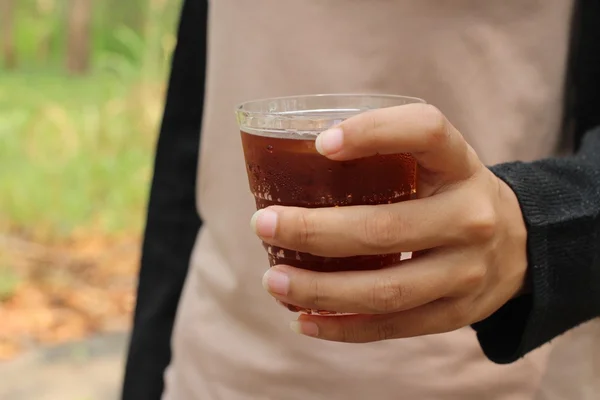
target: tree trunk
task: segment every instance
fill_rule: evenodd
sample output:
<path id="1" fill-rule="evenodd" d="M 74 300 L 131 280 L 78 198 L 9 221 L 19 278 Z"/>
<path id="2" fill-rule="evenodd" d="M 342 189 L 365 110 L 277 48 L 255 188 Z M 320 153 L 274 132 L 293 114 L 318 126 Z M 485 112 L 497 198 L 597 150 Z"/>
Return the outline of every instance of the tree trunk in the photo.
<path id="1" fill-rule="evenodd" d="M 144 36 L 145 23 L 149 8 L 151 7 L 151 1 L 147 0 L 105 0 L 108 10 L 107 17 L 110 25 L 114 27 L 125 26 L 131 29 L 142 37 Z M 119 10 L 118 14 L 113 10 Z"/>
<path id="2" fill-rule="evenodd" d="M 2 56 L 4 63 L 5 69 L 15 69 L 17 62 L 14 41 L 14 0 L 0 0 L 0 31 L 2 39 Z"/>
<path id="3" fill-rule="evenodd" d="M 70 6 L 68 11 L 67 50 L 67 68 L 70 73 L 75 74 L 82 74 L 88 71 L 90 63 L 90 40 L 92 7 L 92 0 L 70 0 Z"/>

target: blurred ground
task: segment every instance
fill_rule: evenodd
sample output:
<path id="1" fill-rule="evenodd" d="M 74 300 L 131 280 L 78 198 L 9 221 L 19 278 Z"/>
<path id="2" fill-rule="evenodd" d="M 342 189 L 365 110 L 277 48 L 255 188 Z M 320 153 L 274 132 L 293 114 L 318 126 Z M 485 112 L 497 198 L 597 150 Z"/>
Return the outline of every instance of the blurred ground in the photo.
<path id="1" fill-rule="evenodd" d="M 80 339 L 99 332 L 128 329 L 133 305 L 141 235 L 152 164 L 153 147 L 163 99 L 164 85 L 159 80 L 145 81 L 132 76 L 125 78 L 100 72 L 76 78 L 60 73 L 16 73 L 0 74 L 0 172 L 0 255 L 0 360 L 12 359 L 22 352 L 35 348 Z"/>
<path id="2" fill-rule="evenodd" d="M 171 54 L 176 42 L 176 27 L 182 0 L 0 0 L 0 400 L 101 400 L 118 398 L 122 375 L 127 336 L 131 323 L 141 242 L 156 139 L 161 116 Z"/>
<path id="3" fill-rule="evenodd" d="M 0 236 L 0 255 L 5 266 L 10 264 L 12 272 L 4 271 L 4 290 L 0 289 L 0 322 L 0 359 L 10 359 L 22 352 L 42 345 L 50 345 L 83 338 L 92 334 L 109 331 L 126 331 L 129 327 L 134 301 L 135 281 L 139 255 L 139 241 L 137 237 L 125 237 L 110 239 L 99 237 L 76 237 L 51 245 L 43 245 L 5 234 Z M 7 278 L 10 273 L 14 278 Z M 13 281 L 10 288 L 8 281 Z"/>
<path id="4" fill-rule="evenodd" d="M 2 381 L 0 388 L 0 399 L 7 400 L 100 400 L 117 399 L 119 395 L 124 364 L 123 360 L 128 336 L 122 334 L 106 334 L 82 341 L 73 342 L 50 348 L 45 348 L 30 352 L 11 362 L 0 364 L 0 374 Z"/>
<path id="5" fill-rule="evenodd" d="M 146 204 L 152 170 L 153 152 L 162 110 L 170 57 L 174 47 L 180 0 L 66 0 L 0 0 L 0 195 L 0 400 L 91 400 L 116 398 L 120 385 L 127 334 L 130 329 Z"/>
<path id="6" fill-rule="evenodd" d="M 0 204 L 0 367 L 48 347 L 80 340 L 108 332 L 126 332 L 130 326 L 139 261 L 140 245 L 152 168 L 153 152 L 162 110 L 169 63 L 174 46 L 180 0 L 107 0 L 100 2 L 89 0 L 0 0 Z M 44 369 L 32 369 L 33 379 L 54 369 L 49 361 Z"/>

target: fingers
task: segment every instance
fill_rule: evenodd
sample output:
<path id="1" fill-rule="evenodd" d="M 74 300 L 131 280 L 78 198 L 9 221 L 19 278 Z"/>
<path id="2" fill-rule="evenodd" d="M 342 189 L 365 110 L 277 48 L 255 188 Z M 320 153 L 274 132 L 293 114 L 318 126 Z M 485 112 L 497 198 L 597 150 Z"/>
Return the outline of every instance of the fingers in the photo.
<path id="1" fill-rule="evenodd" d="M 462 291 L 465 285 L 473 285 L 474 273 L 469 271 L 468 276 L 461 274 L 457 267 L 462 265 L 462 260 L 446 256 L 441 252 L 414 260 L 403 261 L 398 266 L 372 271 L 355 271 L 328 273 L 322 273 L 285 266 L 275 266 L 265 273 L 262 284 L 277 300 L 303 308 L 331 311 L 342 313 L 371 314 L 386 314 L 410 309 Z"/>
<path id="2" fill-rule="evenodd" d="M 421 250 L 468 241 L 478 241 L 479 237 L 494 221 L 495 216 L 489 202 L 477 200 L 477 195 L 473 194 L 471 200 L 467 189 L 461 191 L 447 191 L 431 197 L 387 205 L 310 209 L 274 206 L 258 211 L 252 219 L 252 224 L 257 235 L 268 244 L 321 256 L 340 257 L 364 255 L 389 254 Z"/>
<path id="3" fill-rule="evenodd" d="M 316 146 L 318 151 L 332 160 L 347 160 L 379 154 L 411 153 L 422 167 L 429 171 L 442 174 L 446 177 L 456 180 L 471 176 L 479 165 L 477 156 L 464 139 L 439 110 L 428 104 L 410 104 L 401 106 L 379 109 L 363 113 L 346 120 L 337 127 L 324 132 L 317 137 Z"/>
<path id="4" fill-rule="evenodd" d="M 363 343 L 391 339 L 404 338 L 441 333 L 452 331 L 468 325 L 470 321 L 463 308 L 457 300 L 450 299 L 433 302 L 407 311 L 392 314 L 380 315 L 319 316 L 309 315 L 301 315 L 297 321 L 292 322 L 291 327 L 296 333 L 331 341 L 354 343 Z"/>

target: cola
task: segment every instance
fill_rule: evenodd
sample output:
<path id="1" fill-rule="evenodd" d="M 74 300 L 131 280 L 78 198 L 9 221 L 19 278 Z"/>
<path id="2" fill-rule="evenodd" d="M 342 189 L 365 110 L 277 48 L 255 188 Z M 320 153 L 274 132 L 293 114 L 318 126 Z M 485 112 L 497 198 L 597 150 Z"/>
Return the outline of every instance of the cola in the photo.
<path id="1" fill-rule="evenodd" d="M 255 199 L 257 210 L 273 205 L 313 208 L 389 204 L 409 200 L 417 195 L 417 163 L 410 154 L 382 154 L 346 161 L 333 161 L 318 153 L 315 146 L 315 139 L 319 133 L 344 119 L 370 108 L 376 108 L 423 101 L 418 99 L 393 96 L 344 95 L 328 95 L 324 96 L 300 96 L 291 98 L 271 99 L 246 103 L 238 108 L 238 120 L 250 189 Z M 360 255 L 349 257 L 324 257 L 270 245 L 263 242 L 270 266 L 283 264 L 319 272 L 332 272 L 354 270 L 370 270 L 388 267 L 401 262 L 402 254 Z M 323 310 L 306 310 L 287 304 L 289 310 L 326 314 L 330 312 Z"/>
<path id="2" fill-rule="evenodd" d="M 242 141 L 250 189 L 254 196 L 257 210 L 273 205 L 292 206 L 310 208 L 387 204 L 408 200 L 416 194 L 416 162 L 410 154 L 377 155 L 349 161 L 333 161 L 323 156 L 316 151 L 314 138 L 290 135 L 285 138 L 241 131 Z M 402 254 L 391 254 L 345 257 L 338 258 L 317 256 L 310 254 L 281 248 L 264 243 L 270 265 L 284 264 L 320 272 L 379 269 L 398 263 Z"/>

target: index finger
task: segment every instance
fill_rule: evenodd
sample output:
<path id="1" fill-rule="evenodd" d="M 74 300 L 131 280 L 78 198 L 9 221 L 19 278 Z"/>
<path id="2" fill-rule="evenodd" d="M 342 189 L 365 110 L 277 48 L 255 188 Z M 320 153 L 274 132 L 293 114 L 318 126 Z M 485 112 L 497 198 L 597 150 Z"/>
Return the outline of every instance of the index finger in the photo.
<path id="1" fill-rule="evenodd" d="M 347 160 L 381 154 L 412 153 L 420 166 L 431 172 L 443 175 L 453 180 L 464 179 L 472 175 L 479 164 L 477 156 L 461 135 L 438 109 L 429 104 L 409 104 L 400 106 L 378 109 L 359 114 L 344 121 L 336 127 L 321 133 L 316 140 L 317 151 L 333 160 Z"/>

